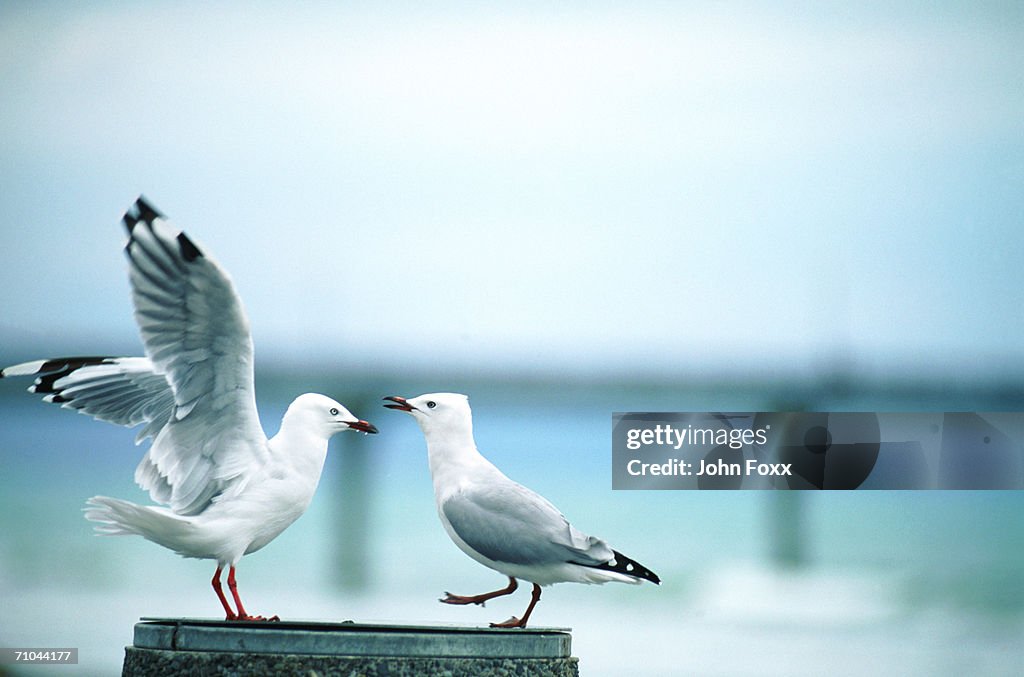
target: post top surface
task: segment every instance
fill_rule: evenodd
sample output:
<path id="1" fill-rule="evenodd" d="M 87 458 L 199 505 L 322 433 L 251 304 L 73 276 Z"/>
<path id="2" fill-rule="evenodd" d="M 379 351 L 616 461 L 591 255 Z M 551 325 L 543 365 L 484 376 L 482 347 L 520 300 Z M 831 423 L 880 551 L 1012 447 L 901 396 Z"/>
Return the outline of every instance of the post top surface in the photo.
<path id="1" fill-rule="evenodd" d="M 446 633 L 544 634 L 557 633 L 571 633 L 572 627 L 561 627 L 494 628 L 487 626 L 472 626 L 444 623 L 416 624 L 395 622 L 382 620 L 365 622 L 357 622 L 349 620 L 298 619 L 274 621 L 231 621 L 215 618 L 185 617 L 152 617 L 144 616 L 139 619 L 139 623 L 185 626 L 218 627 L 237 629 L 251 628 L 255 630 L 266 629 L 290 630 L 359 632 L 363 631 L 404 633 L 409 632 Z"/>
<path id="2" fill-rule="evenodd" d="M 561 658 L 571 656 L 571 634 L 568 628 L 536 628 L 512 629 L 438 624 L 424 625 L 379 622 L 363 623 L 315 620 L 269 621 L 232 621 L 204 618 L 166 618 L 144 617 L 134 627 L 134 648 L 176 651 L 224 651 L 291 655 L 300 654 L 411 657 Z"/>

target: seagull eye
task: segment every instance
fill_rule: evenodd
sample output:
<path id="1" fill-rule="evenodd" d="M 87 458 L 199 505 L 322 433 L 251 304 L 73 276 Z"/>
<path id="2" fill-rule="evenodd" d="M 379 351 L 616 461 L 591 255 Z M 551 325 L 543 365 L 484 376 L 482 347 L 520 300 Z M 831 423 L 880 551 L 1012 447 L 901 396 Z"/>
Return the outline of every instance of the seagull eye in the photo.
<path id="1" fill-rule="evenodd" d="M 428 401 L 426 404 L 427 407 L 431 409 L 435 408 L 436 406 L 436 402 L 432 401 Z"/>
<path id="2" fill-rule="evenodd" d="M 336 408 L 331 408 L 330 410 L 330 414 L 333 416 L 337 416 L 339 414 L 339 410 Z"/>

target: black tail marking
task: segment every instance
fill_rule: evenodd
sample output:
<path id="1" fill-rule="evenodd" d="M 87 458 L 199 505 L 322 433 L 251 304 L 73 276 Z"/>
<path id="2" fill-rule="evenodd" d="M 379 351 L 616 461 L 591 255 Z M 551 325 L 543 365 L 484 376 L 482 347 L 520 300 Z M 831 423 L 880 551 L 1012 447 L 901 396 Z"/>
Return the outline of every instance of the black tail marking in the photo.
<path id="1" fill-rule="evenodd" d="M 581 565 L 596 569 L 610 571 L 650 581 L 655 584 L 660 584 L 660 579 L 655 573 L 638 562 L 618 552 L 613 550 L 614 558 L 609 562 L 596 565 Z"/>

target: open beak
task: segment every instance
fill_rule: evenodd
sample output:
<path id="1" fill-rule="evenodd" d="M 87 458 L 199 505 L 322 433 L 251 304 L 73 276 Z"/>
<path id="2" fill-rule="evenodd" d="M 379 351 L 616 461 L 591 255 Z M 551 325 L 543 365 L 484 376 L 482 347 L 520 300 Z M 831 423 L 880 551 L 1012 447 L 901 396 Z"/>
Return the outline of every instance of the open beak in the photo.
<path id="1" fill-rule="evenodd" d="M 411 412 L 417 409 L 409 404 L 405 398 L 398 396 L 390 396 L 382 399 L 395 403 L 393 404 L 385 404 L 384 407 L 406 412 Z"/>
<path id="2" fill-rule="evenodd" d="M 364 420 L 358 420 L 354 422 L 346 422 L 349 428 L 356 431 L 373 434 L 378 433 L 377 427 Z"/>

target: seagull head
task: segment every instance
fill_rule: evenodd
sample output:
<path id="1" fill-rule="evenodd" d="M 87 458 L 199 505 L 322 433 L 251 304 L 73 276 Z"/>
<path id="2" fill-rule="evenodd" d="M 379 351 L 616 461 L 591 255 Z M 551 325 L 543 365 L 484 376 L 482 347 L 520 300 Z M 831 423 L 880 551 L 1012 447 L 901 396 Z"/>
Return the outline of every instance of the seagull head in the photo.
<path id="1" fill-rule="evenodd" d="M 364 420 L 359 419 L 351 413 L 341 404 L 331 398 L 319 394 L 307 393 L 297 398 L 290 406 L 285 415 L 285 422 L 293 421 L 309 428 L 316 430 L 326 438 L 330 437 L 339 432 L 351 430 L 367 433 L 378 433 L 376 427 Z"/>
<path id="2" fill-rule="evenodd" d="M 399 396 L 391 396 L 383 398 L 390 403 L 383 406 L 411 414 L 417 421 L 423 431 L 428 434 L 435 430 L 456 430 L 464 428 L 471 428 L 471 412 L 467 395 L 455 393 L 430 393 L 407 399 Z"/>

